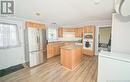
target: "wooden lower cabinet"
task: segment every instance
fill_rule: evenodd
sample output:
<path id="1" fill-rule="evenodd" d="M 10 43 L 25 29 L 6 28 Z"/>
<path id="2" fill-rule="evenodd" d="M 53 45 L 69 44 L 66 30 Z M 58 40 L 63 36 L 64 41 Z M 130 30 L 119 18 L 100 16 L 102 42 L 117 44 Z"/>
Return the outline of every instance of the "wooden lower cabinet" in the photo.
<path id="1" fill-rule="evenodd" d="M 60 55 L 60 53 L 61 49 L 59 49 L 63 46 L 70 45 L 75 45 L 75 43 L 73 42 L 55 42 L 57 43 L 53 42 L 55 43 L 48 43 L 47 48 L 47 58 L 50 58 L 55 56 Z"/>
<path id="2" fill-rule="evenodd" d="M 91 50 L 83 49 L 83 54 L 89 56 L 94 56 L 95 54 L 94 50 Z"/>
<path id="3" fill-rule="evenodd" d="M 69 69 L 72 70 L 81 62 L 82 52 L 82 48 L 69 49 L 61 48 L 61 52 L 60 61 L 61 65 L 64 66 L 64 67 Z"/>
<path id="4" fill-rule="evenodd" d="M 59 43 L 49 43 L 47 46 L 47 58 L 50 58 L 55 56 L 60 55 L 60 48 L 61 44 Z"/>

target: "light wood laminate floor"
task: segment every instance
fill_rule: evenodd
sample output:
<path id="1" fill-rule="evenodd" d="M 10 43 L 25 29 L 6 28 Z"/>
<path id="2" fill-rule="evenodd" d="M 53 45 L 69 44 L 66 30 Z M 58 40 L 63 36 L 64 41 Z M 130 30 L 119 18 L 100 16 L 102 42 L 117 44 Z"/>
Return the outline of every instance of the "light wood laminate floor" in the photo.
<path id="1" fill-rule="evenodd" d="M 58 56 L 53 58 L 52 58 L 47 61 L 46 63 L 30 69 L 31 68 L 25 68 L 16 72 L 10 74 L 3 77 L 0 77 L 0 82 L 96 82 L 97 78 L 97 56 L 91 57 L 83 56 L 82 61 L 73 71 L 71 71 L 67 69 L 66 69 L 60 65 L 60 57 Z"/>

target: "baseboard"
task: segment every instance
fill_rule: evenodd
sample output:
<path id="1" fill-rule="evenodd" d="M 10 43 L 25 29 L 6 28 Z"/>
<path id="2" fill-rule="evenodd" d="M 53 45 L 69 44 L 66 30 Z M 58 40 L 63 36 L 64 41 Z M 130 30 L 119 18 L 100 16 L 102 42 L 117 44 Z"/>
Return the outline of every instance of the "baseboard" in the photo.
<path id="1" fill-rule="evenodd" d="M 7 75 L 11 73 L 19 70 L 24 68 L 23 64 L 19 64 L 19 65 L 12 66 L 5 69 L 0 70 L 0 77 Z"/>

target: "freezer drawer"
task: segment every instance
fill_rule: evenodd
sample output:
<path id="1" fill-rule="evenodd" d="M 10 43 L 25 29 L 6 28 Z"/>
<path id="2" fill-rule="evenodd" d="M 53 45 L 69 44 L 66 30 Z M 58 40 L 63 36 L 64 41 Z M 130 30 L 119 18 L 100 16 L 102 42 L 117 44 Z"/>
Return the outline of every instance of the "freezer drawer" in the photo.
<path id="1" fill-rule="evenodd" d="M 43 52 L 42 51 L 39 51 L 35 52 L 31 52 L 29 55 L 30 63 L 29 61 L 29 66 L 32 67 L 43 63 Z"/>

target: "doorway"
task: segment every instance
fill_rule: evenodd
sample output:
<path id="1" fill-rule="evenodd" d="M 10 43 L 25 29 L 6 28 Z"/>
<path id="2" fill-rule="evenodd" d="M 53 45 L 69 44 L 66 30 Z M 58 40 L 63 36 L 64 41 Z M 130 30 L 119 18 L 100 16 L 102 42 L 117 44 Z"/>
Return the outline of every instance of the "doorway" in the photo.
<path id="1" fill-rule="evenodd" d="M 98 52 L 102 51 L 106 51 L 110 52 L 111 50 L 111 27 L 99 27 L 99 31 L 98 40 Z"/>

